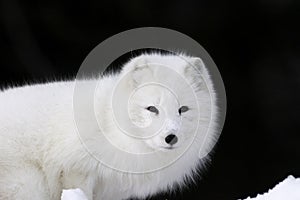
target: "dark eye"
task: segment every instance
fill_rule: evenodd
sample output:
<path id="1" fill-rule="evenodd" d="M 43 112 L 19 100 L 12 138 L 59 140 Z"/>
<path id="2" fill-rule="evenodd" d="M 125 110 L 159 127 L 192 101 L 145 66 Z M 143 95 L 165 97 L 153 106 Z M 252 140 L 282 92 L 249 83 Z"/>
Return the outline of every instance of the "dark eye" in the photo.
<path id="1" fill-rule="evenodd" d="M 187 112 L 189 109 L 187 106 L 183 106 L 181 107 L 180 107 L 178 111 L 181 116 L 181 113 Z"/>
<path id="2" fill-rule="evenodd" d="M 150 106 L 146 108 L 147 110 L 156 114 L 159 114 L 159 110 L 154 106 Z"/>

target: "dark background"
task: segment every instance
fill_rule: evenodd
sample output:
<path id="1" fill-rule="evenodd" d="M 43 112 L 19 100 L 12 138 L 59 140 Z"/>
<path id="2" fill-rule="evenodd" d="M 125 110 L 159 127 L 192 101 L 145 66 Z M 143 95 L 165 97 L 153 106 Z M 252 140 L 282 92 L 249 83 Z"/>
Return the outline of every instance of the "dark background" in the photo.
<path id="1" fill-rule="evenodd" d="M 95 46 L 107 38 L 122 31 L 137 27 L 154 26 L 170 28 L 186 34 L 198 41 L 209 53 L 217 65 L 223 78 L 227 94 L 228 102 L 227 119 L 210 167 L 196 185 L 192 184 L 182 192 L 157 196 L 152 199 L 237 199 L 264 192 L 290 174 L 300 177 L 300 150 L 299 146 L 300 134 L 299 107 L 300 97 L 300 0 L 285 0 L 219 1 L 215 0 L 205 1 L 185 1 L 181 0 L 165 1 L 143 1 L 139 0 L 125 1 L 42 1 L 0 0 L 0 68 L 0 83 L 1 87 L 29 82 L 41 82 L 57 78 L 70 78 L 75 75 L 82 61 Z"/>

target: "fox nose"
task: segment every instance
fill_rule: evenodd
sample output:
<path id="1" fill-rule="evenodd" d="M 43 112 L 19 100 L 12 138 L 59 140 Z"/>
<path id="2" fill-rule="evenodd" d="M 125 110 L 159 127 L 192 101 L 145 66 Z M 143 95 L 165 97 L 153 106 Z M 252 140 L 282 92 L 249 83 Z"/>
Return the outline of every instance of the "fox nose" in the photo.
<path id="1" fill-rule="evenodd" d="M 176 135 L 172 134 L 169 135 L 165 138 L 165 142 L 168 144 L 172 145 L 176 143 L 177 143 L 178 139 Z"/>

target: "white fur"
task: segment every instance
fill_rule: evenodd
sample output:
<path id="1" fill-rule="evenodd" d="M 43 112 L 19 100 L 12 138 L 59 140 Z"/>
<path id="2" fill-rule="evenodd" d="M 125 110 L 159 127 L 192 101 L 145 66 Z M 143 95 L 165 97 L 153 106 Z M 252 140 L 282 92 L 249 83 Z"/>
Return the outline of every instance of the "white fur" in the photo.
<path id="1" fill-rule="evenodd" d="M 103 156 L 116 166 L 124 167 L 130 171 L 146 171 L 153 166 L 166 162 L 166 167 L 159 170 L 146 173 L 128 173 L 119 171 L 102 164 L 87 151 L 77 133 L 76 126 L 74 121 L 73 100 L 74 81 L 54 82 L 7 89 L 0 93 L 0 200 L 42 200 L 59 200 L 63 189 L 81 188 L 89 200 L 118 199 L 125 199 L 131 197 L 138 197 L 143 198 L 161 191 L 172 189 L 177 186 L 182 186 L 195 175 L 197 167 L 203 167 L 206 159 L 199 159 L 200 146 L 203 145 L 201 155 L 208 154 L 217 137 L 216 132 L 216 122 L 217 118 L 216 99 L 211 80 L 205 67 L 199 58 L 194 58 L 183 55 L 178 56 L 154 54 L 144 54 L 128 62 L 119 74 L 105 76 L 100 79 L 80 80 L 79 82 L 85 88 L 99 80 L 99 86 L 95 92 L 95 115 L 99 124 L 103 127 L 101 134 L 96 130 L 87 131 L 84 136 L 86 145 L 92 149 L 92 153 Z M 147 111 L 144 107 L 154 104 L 158 106 L 164 114 L 165 122 L 159 134 L 145 141 L 137 140 L 122 133 L 113 121 L 111 100 L 113 91 L 117 84 L 121 88 L 118 101 L 129 107 L 130 119 L 134 124 L 143 128 L 154 122 L 161 122 L 160 116 Z M 187 89 L 166 70 L 158 66 L 166 65 L 192 85 L 198 99 L 197 103 L 201 109 L 198 132 L 194 141 L 192 141 L 193 135 L 190 130 L 196 123 L 197 115 L 193 97 L 186 95 Z M 147 160 L 125 157 L 110 147 L 103 139 L 104 134 L 111 142 L 126 151 L 145 152 L 157 151 L 154 156 Z M 170 92 L 163 88 L 149 86 L 136 92 L 128 105 L 125 96 L 129 94 L 143 82 L 158 82 L 162 80 L 166 84 L 174 86 L 177 99 Z M 178 137 L 178 141 L 175 145 L 175 149 L 164 149 L 169 146 L 164 142 L 165 136 L 174 132 Z M 189 142 L 193 142 L 186 152 L 171 165 L 167 165 L 171 158 L 176 156 Z M 180 116 L 178 114 L 178 108 L 182 104 L 193 108 Z M 86 122 L 88 130 L 88 120 L 83 113 L 81 121 Z M 197 67 L 199 71 L 194 70 L 187 62 Z M 209 131 L 204 144 L 204 134 Z M 120 80 L 126 73 L 128 76 Z M 133 128 L 128 125 L 127 130 Z"/>

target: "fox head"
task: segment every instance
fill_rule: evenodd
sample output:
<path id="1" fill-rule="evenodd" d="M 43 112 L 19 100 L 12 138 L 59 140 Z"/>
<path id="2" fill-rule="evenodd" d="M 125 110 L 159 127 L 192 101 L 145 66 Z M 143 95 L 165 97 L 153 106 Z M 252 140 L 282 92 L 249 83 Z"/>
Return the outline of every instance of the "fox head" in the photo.
<path id="1" fill-rule="evenodd" d="M 207 71 L 204 64 L 200 58 L 190 57 L 183 55 L 174 55 L 144 54 L 130 60 L 124 67 L 119 76 L 118 86 L 121 91 L 119 96 L 115 96 L 116 102 L 114 108 L 120 112 L 114 113 L 121 128 L 128 136 L 144 142 L 146 146 L 153 150 L 170 151 L 179 148 L 185 148 L 192 143 L 195 139 L 204 138 L 210 122 L 212 101 L 208 85 L 211 84 Z"/>

